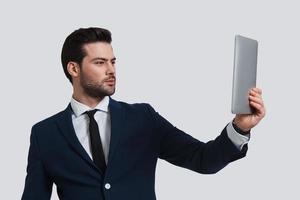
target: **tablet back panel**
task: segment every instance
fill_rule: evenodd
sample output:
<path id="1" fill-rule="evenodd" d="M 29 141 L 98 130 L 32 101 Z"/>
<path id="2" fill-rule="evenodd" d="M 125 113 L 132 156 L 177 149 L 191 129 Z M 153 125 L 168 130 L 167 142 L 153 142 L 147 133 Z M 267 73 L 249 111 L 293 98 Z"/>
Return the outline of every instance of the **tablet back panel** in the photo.
<path id="1" fill-rule="evenodd" d="M 238 35 L 236 35 L 235 38 L 234 62 L 232 95 L 232 99 L 231 112 L 235 114 L 251 114 L 252 112 L 251 108 L 249 104 L 248 93 L 251 88 L 256 86 L 257 61 L 257 56 L 258 42 L 255 40 Z"/>

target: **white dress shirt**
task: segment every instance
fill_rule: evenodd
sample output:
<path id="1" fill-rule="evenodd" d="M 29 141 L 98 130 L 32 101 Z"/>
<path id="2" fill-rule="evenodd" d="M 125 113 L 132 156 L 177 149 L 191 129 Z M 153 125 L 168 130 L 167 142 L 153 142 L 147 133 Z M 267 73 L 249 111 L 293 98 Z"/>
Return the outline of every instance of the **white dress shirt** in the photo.
<path id="1" fill-rule="evenodd" d="M 102 101 L 100 101 L 98 105 L 94 108 L 90 108 L 90 107 L 77 101 L 72 97 L 71 102 L 70 101 L 73 112 L 72 115 L 72 121 L 75 131 L 77 137 L 81 144 L 84 148 L 92 160 L 91 146 L 90 148 L 89 124 L 89 120 L 88 115 L 83 113 L 89 110 L 98 109 L 94 116 L 99 128 L 100 136 L 102 143 L 106 164 L 108 160 L 109 147 L 111 135 L 111 120 L 109 111 L 108 107 L 109 101 L 109 97 L 105 96 Z M 237 148 L 241 150 L 244 145 L 249 141 L 251 135 L 242 135 L 237 132 L 234 128 L 231 121 L 226 128 L 228 136 L 233 143 Z"/>
<path id="2" fill-rule="evenodd" d="M 237 148 L 241 150 L 242 149 L 244 145 L 248 143 L 250 139 L 250 134 L 242 135 L 235 130 L 232 124 L 233 120 L 227 125 L 227 127 L 226 128 L 228 136 L 230 139 L 234 144 Z"/>
<path id="3" fill-rule="evenodd" d="M 110 114 L 108 110 L 109 98 L 107 95 L 99 103 L 95 108 L 91 108 L 88 106 L 79 102 L 72 97 L 71 102 L 70 101 L 73 112 L 72 115 L 72 120 L 76 135 L 81 144 L 84 148 L 92 160 L 92 153 L 90 144 L 89 127 L 89 118 L 87 114 L 84 114 L 86 111 L 95 109 L 99 110 L 93 115 L 98 125 L 101 140 L 106 164 L 107 164 L 108 159 L 109 147 L 111 135 L 111 123 Z"/>

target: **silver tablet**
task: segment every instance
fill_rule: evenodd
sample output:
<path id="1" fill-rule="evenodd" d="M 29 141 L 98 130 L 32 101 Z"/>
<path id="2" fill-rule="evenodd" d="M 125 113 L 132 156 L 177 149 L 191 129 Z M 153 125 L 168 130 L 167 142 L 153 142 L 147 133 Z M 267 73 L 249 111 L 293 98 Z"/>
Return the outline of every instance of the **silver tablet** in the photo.
<path id="1" fill-rule="evenodd" d="M 234 114 L 251 114 L 252 110 L 249 104 L 248 94 L 250 89 L 256 86 L 257 61 L 258 42 L 255 40 L 238 35 L 236 35 L 235 38 L 234 59 L 233 82 L 232 89 L 232 93 L 231 112 Z"/>

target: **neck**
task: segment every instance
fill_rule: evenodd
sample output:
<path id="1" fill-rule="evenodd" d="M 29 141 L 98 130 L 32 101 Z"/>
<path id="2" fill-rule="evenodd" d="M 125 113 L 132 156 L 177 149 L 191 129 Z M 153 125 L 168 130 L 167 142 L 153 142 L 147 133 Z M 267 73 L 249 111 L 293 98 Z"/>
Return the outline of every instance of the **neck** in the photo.
<path id="1" fill-rule="evenodd" d="M 77 91 L 78 90 L 73 90 L 73 94 L 72 97 L 77 101 L 90 107 L 91 108 L 95 108 L 99 103 L 99 102 L 103 100 L 104 96 L 102 97 L 93 97 L 89 96 L 83 92 Z"/>

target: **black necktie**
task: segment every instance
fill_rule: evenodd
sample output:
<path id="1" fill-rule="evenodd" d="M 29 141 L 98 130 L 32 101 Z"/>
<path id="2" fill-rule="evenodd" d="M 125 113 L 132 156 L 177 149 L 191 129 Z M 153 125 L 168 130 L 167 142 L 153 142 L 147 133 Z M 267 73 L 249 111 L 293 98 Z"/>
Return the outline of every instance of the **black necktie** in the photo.
<path id="1" fill-rule="evenodd" d="M 104 174 L 106 167 L 106 166 L 103 149 L 100 136 L 98 125 L 95 119 L 94 118 L 94 114 L 95 114 L 97 110 L 95 110 L 97 109 L 88 111 L 84 112 L 89 116 L 90 121 L 89 125 L 90 139 L 92 154 L 93 160 L 96 165 L 103 171 Z"/>

